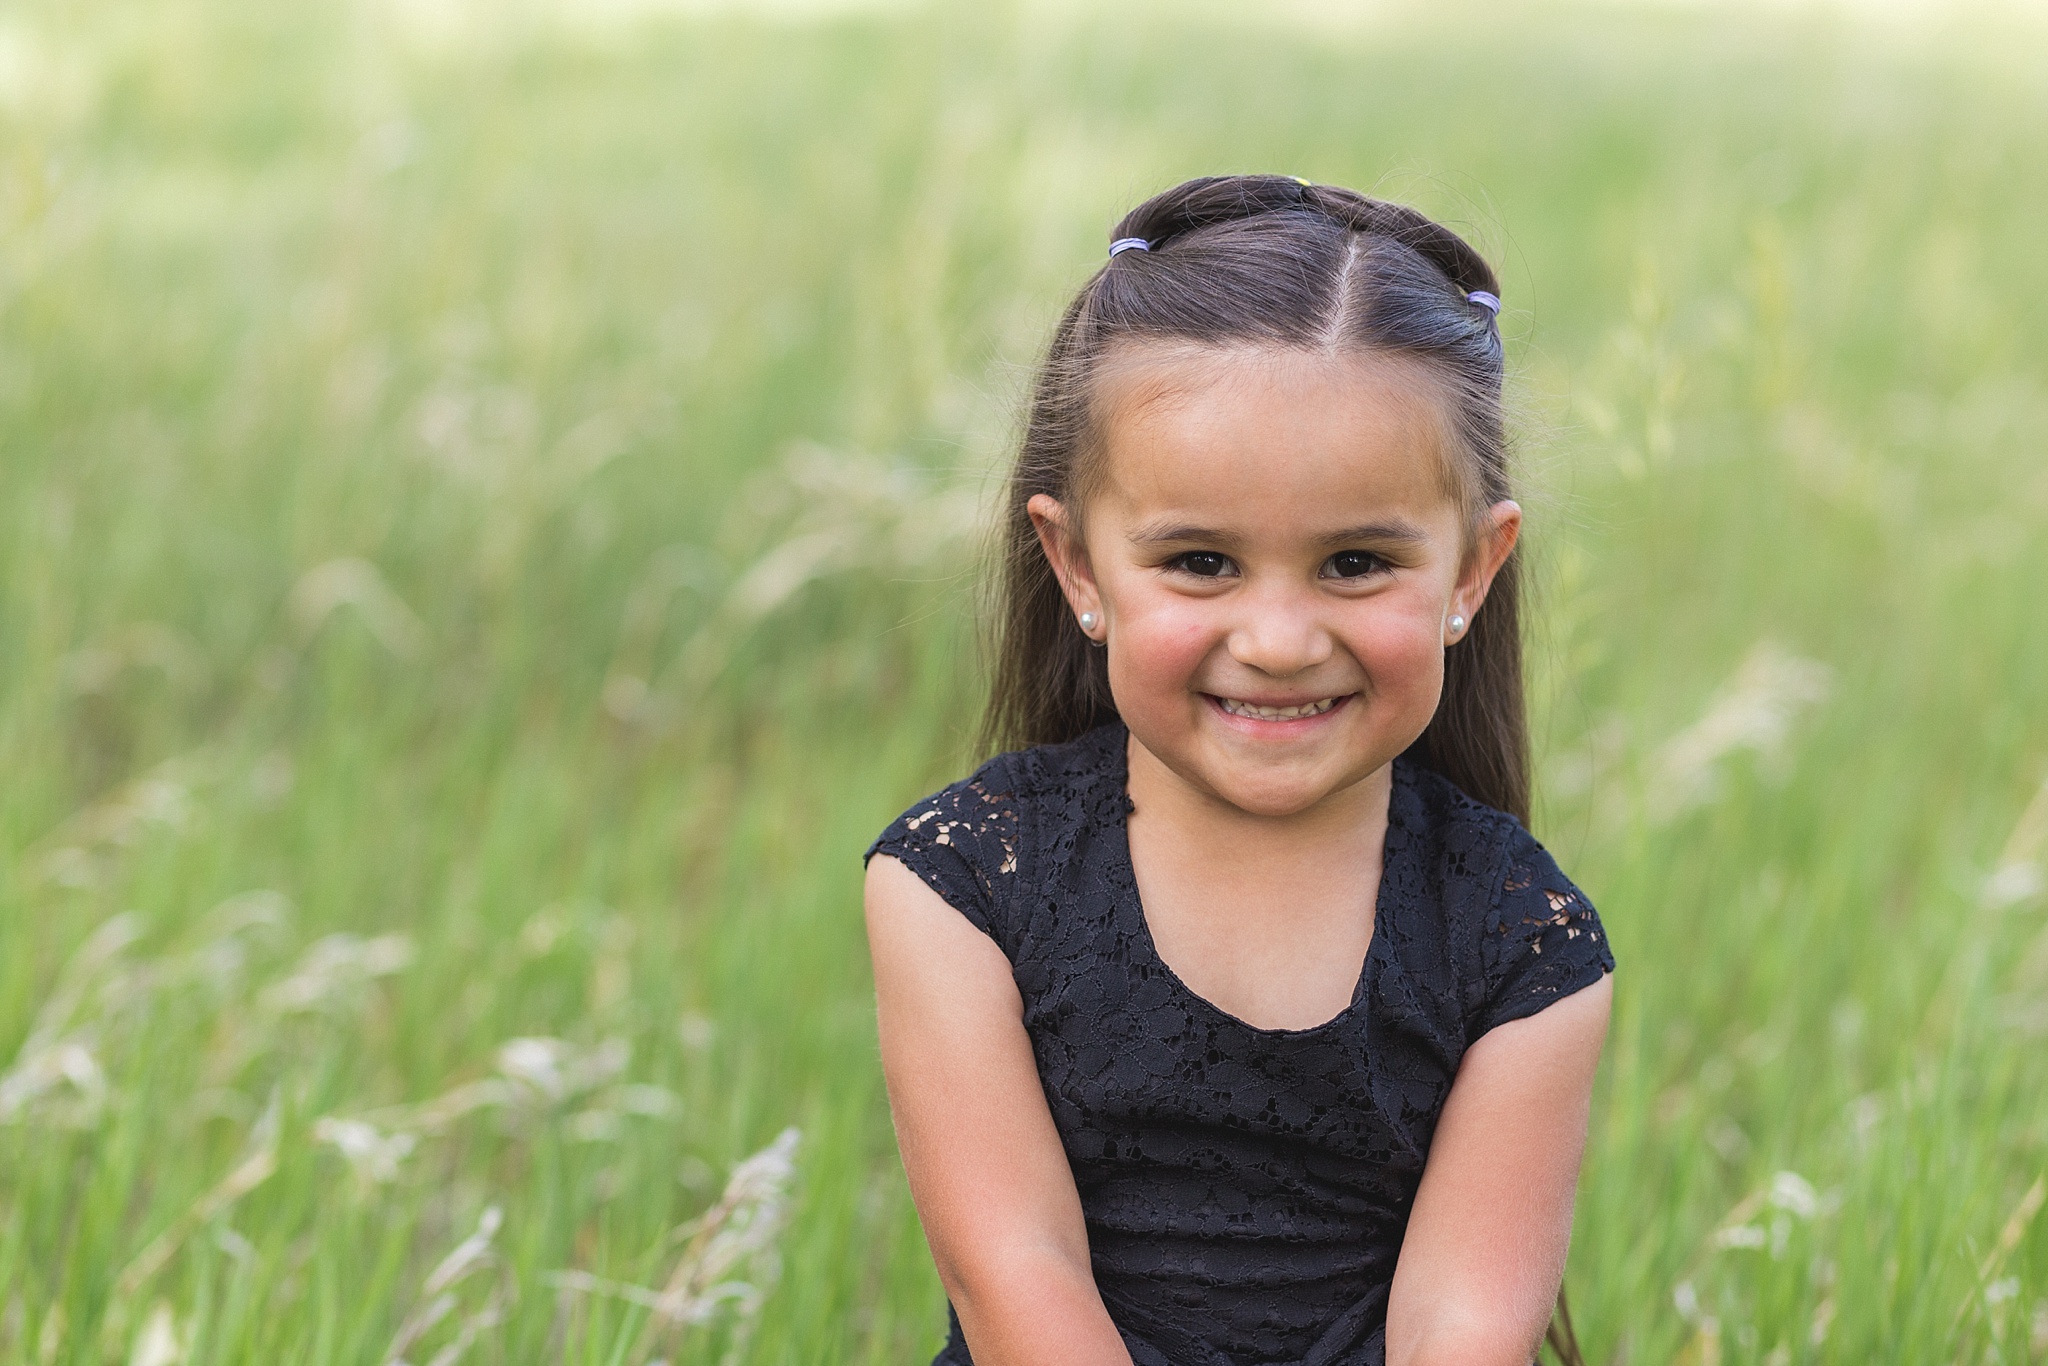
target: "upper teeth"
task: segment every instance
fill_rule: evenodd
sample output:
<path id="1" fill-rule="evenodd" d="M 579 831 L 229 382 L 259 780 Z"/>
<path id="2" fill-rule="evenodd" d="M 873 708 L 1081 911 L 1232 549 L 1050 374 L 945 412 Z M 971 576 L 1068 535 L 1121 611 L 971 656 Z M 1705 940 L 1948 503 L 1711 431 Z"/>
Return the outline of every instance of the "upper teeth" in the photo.
<path id="1" fill-rule="evenodd" d="M 1320 700 L 1287 707 L 1266 707 L 1234 699 L 1220 699 L 1223 709 L 1233 714 L 1268 721 L 1279 721 L 1320 714 L 1335 706 L 1336 698 L 1326 698 Z"/>

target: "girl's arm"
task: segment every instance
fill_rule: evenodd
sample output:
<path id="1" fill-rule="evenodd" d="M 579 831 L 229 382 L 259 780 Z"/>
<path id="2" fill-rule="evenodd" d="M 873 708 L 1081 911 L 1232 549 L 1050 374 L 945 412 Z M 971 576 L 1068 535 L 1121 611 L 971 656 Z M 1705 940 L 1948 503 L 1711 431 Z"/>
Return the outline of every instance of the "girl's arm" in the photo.
<path id="1" fill-rule="evenodd" d="M 879 854 L 868 863 L 865 904 L 877 991 L 881 1053 L 899 1145 L 923 1228 L 977 1366 L 1130 1366 L 1131 1360 L 1102 1303 L 1092 1275 L 1086 1232 L 1075 1184 L 1043 1095 L 1009 963 L 997 946 L 898 860 Z"/>
<path id="2" fill-rule="evenodd" d="M 1530 1366 L 1541 1341 L 1562 1279 L 1580 1163 L 1586 1139 L 1591 1090 L 1612 1003 L 1610 975 L 1535 1014 L 1491 1029 L 1468 1049 L 1439 1122 L 1392 1282 L 1387 1321 L 1387 1366 Z"/>

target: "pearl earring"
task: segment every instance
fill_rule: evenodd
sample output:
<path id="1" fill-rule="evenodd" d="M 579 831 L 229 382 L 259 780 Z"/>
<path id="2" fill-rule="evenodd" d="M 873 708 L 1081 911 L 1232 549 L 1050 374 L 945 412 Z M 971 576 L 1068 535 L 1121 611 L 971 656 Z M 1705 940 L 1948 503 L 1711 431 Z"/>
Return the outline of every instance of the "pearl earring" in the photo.
<path id="1" fill-rule="evenodd" d="M 1466 619 L 1461 615 L 1453 614 L 1448 621 L 1448 627 L 1454 639 L 1462 635 L 1466 626 Z"/>
<path id="2" fill-rule="evenodd" d="M 1092 633 L 1095 628 L 1098 619 L 1095 613 L 1089 612 L 1083 612 L 1079 618 L 1079 624 L 1084 633 Z"/>

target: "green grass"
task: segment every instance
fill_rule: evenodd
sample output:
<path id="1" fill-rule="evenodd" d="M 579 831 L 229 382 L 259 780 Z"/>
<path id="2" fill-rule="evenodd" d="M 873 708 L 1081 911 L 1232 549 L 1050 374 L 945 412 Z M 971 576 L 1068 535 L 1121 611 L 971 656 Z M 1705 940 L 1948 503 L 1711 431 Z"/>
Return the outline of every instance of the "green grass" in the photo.
<path id="1" fill-rule="evenodd" d="M 1622 966 L 1569 1280 L 1590 1357 L 1602 1362 L 2048 1362 L 2048 1226 L 2026 1194 L 2048 1171 L 2048 797 L 2048 380 L 2048 66 L 2023 21 L 1868 26 L 1777 11 L 1472 9 L 1348 26 L 1117 6 L 1105 18 L 1005 4 L 780 20 L 709 12 L 570 22 L 545 9 L 206 0 L 22 0 L 0 13 L 0 1362 L 381 1363 L 448 1255 L 496 1208 L 488 1252 L 441 1271 L 457 1301 L 407 1358 L 511 1362 L 912 1362 L 937 1342 L 943 1309 L 896 1163 L 877 1069 L 857 904 L 859 850 L 896 810 L 971 762 L 975 528 L 1035 346 L 1129 202 L 1188 173 L 1273 168 L 1405 195 L 1470 228 L 1504 261 L 1541 591 L 1536 667 L 1545 837 L 1601 906 Z M 647 1287 L 729 1253 L 756 1291 L 665 1341 L 631 1300 L 564 1287 L 562 1271 Z M 761 1163 L 710 1259 L 672 1235 L 787 1126 L 803 1132 L 785 1206 Z"/>

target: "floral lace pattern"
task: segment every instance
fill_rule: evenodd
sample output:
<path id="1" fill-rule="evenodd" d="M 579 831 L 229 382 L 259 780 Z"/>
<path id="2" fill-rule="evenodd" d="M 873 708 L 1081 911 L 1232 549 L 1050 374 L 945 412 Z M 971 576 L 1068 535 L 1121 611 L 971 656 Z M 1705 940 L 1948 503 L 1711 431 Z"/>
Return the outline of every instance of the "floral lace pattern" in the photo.
<path id="1" fill-rule="evenodd" d="M 1605 935 L 1593 907 L 1516 820 L 1470 800 L 1437 774 L 1398 760 L 1373 937 L 1349 1008 L 1305 1031 L 1255 1028 L 1193 993 L 1159 957 L 1143 918 L 1127 844 L 1124 728 L 1111 724 L 1073 742 L 996 757 L 969 779 L 912 806 L 870 848 L 897 857 L 1000 946 L 1012 965 L 1044 1090 L 1079 1190 L 1098 1288 L 1139 1366 L 1381 1366 L 1387 1292 L 1432 1135 L 1465 1048 L 1493 1026 L 1536 1012 L 1613 970 Z M 970 1366 L 957 1320 L 935 1366 Z"/>

